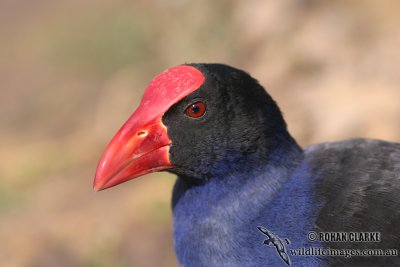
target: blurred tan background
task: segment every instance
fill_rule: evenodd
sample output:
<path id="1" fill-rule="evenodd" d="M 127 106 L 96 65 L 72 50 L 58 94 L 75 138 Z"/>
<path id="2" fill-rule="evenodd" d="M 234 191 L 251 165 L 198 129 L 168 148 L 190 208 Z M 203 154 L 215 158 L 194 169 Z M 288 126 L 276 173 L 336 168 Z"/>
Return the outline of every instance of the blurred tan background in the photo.
<path id="1" fill-rule="evenodd" d="M 172 243 L 172 220 L 169 203 L 174 176 L 166 174 L 153 174 L 100 193 L 93 193 L 92 182 L 97 162 L 108 141 L 138 105 L 141 94 L 152 77 L 167 68 L 186 62 L 222 62 L 247 70 L 263 84 L 280 105 L 293 135 L 304 146 L 314 143 L 356 137 L 370 137 L 400 142 L 400 15 L 400 2 L 395 0 L 323 1 L 312 0 L 188 1 L 184 0 L 98 1 L 0 0 L 0 266 L 176 266 Z"/>

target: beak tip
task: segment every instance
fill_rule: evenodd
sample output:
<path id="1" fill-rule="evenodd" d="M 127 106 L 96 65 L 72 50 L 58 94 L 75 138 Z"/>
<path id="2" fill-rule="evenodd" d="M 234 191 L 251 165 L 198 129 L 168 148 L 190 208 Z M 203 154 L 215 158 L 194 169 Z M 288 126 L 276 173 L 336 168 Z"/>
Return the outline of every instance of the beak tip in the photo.
<path id="1" fill-rule="evenodd" d="M 94 186 L 93 188 L 94 192 L 98 192 L 102 190 L 100 187 L 98 187 Z"/>
<path id="2" fill-rule="evenodd" d="M 95 178 L 93 185 L 93 189 L 96 193 L 97 192 L 101 191 L 105 189 L 104 187 L 104 183 L 102 183 Z"/>
<path id="3" fill-rule="evenodd" d="M 102 190 L 101 186 L 94 184 L 93 187 L 94 192 L 98 192 Z"/>

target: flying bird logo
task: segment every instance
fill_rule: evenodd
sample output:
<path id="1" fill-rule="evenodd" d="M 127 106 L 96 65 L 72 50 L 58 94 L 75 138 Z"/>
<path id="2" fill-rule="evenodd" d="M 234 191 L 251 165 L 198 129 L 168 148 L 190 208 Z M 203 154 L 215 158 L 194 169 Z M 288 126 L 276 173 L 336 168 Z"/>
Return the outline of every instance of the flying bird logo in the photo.
<path id="1" fill-rule="evenodd" d="M 281 239 L 275 234 L 267 229 L 267 228 L 261 226 L 257 226 L 258 230 L 262 233 L 268 237 L 268 239 L 264 240 L 263 244 L 265 244 L 269 246 L 274 246 L 278 254 L 286 264 L 290 266 L 291 262 L 285 246 Z M 289 238 L 288 240 L 286 237 L 285 242 L 288 244 L 290 244 Z"/>

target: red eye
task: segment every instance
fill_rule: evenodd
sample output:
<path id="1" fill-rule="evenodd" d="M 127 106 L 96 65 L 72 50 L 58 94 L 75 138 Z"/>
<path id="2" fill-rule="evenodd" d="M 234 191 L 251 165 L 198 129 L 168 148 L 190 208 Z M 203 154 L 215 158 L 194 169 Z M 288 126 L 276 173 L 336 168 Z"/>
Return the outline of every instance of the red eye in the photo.
<path id="1" fill-rule="evenodd" d="M 194 118 L 198 118 L 204 115 L 206 110 L 206 107 L 204 103 L 205 102 L 199 101 L 196 102 L 191 104 L 186 108 L 185 113 L 190 117 Z"/>

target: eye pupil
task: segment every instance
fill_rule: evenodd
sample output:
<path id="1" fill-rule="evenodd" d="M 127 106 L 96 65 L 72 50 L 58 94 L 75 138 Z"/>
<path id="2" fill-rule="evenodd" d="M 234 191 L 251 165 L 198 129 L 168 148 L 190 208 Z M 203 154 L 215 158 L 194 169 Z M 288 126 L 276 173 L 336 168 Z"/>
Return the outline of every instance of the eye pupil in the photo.
<path id="1" fill-rule="evenodd" d="M 200 107 L 194 104 L 193 106 L 192 104 L 192 112 L 196 114 L 200 112 Z"/>
<path id="2" fill-rule="evenodd" d="M 199 118 L 205 114 L 206 108 L 205 104 L 201 101 L 197 101 L 197 102 L 190 104 L 186 109 L 186 115 L 192 118 Z"/>

